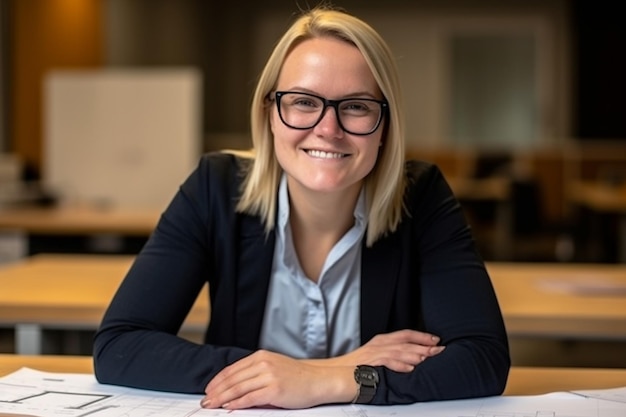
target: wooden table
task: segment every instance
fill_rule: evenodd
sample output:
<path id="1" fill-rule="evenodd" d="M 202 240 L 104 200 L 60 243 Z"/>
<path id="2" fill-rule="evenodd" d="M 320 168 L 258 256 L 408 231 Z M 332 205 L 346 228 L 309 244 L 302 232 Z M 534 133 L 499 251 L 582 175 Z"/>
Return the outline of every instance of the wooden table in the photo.
<path id="1" fill-rule="evenodd" d="M 482 178 L 460 177 L 454 177 L 446 179 L 457 198 L 471 200 L 495 201 L 498 202 L 510 200 L 511 188 L 511 180 L 505 177 L 495 176 L 494 177 Z"/>
<path id="2" fill-rule="evenodd" d="M 599 212 L 607 212 L 626 213 L 626 185 L 614 186 L 601 182 L 595 181 L 572 181 L 568 184 L 567 193 L 569 201 L 583 205 Z"/>
<path id="3" fill-rule="evenodd" d="M 626 185 L 616 186 L 612 186 L 608 184 L 596 181 L 573 181 L 568 184 L 567 191 L 567 196 L 569 203 L 584 207 L 591 211 L 601 215 L 612 214 L 618 216 L 618 229 L 615 233 L 618 240 L 618 261 L 622 263 L 626 263 Z"/>
<path id="4" fill-rule="evenodd" d="M 494 235 L 492 245 L 493 254 L 492 255 L 495 259 L 502 260 L 511 258 L 513 245 L 512 238 L 512 219 L 511 190 L 512 184 L 509 178 L 498 176 L 483 178 L 460 177 L 446 178 L 455 196 L 462 204 L 465 202 L 491 202 L 495 204 L 495 216 L 493 224 Z"/>
<path id="5" fill-rule="evenodd" d="M 23 367 L 27 367 L 43 371 L 50 372 L 81 373 L 93 373 L 93 360 L 91 356 L 53 355 L 30 355 L 8 354 L 0 354 L 0 377 L 18 370 Z"/>
<path id="6" fill-rule="evenodd" d="M 45 207 L 22 204 L 0 207 L 0 236 L 3 246 L 0 250 L 0 265 L 36 253 L 69 253 L 73 252 L 102 253 L 117 253 L 134 254 L 138 252 L 152 232 L 160 216 L 160 210 L 121 208 L 82 204 L 65 204 L 53 207 Z"/>
<path id="7" fill-rule="evenodd" d="M 23 207 L 1 208 L 0 213 L 0 230 L 11 231 L 20 231 L 28 233 L 60 235 L 77 234 L 117 234 L 131 236 L 148 236 L 157 224 L 160 214 L 160 210 L 108 208 L 89 205 L 62 205 L 54 208 L 38 207 Z"/>
<path id="8" fill-rule="evenodd" d="M 584 339 L 626 340 L 626 265 L 618 264 L 573 264 L 551 263 L 511 263 L 489 262 L 487 266 L 499 300 L 509 335 L 541 337 Z"/>
<path id="9" fill-rule="evenodd" d="M 516 367 L 512 367 L 504 395 L 533 395 L 557 391 L 563 391 L 581 389 L 601 389 L 626 386 L 626 369 L 571 368 Z M 45 355 L 41 356 L 23 355 L 0 354 L 0 376 L 6 375 L 23 367 L 28 367 L 48 372 L 93 373 L 92 357 L 86 356 L 59 356 Z"/>
<path id="10" fill-rule="evenodd" d="M 106 308 L 132 262 L 133 256 L 97 255 L 37 255 L 0 267 L 0 324 L 14 326 L 16 330 L 16 352 L 34 354 L 41 353 L 41 333 L 44 328 L 95 330 L 99 324 Z M 209 315 L 206 285 L 183 326 L 184 331 L 201 333 L 205 330 Z"/>
<path id="11" fill-rule="evenodd" d="M 557 338 L 626 340 L 626 265 L 592 264 L 507 263 L 489 262 L 487 266 L 501 306 L 509 335 Z M 132 256 L 94 255 L 37 255 L 0 268 L 0 324 L 17 326 L 17 352 L 22 353 L 39 353 L 40 333 L 42 328 L 80 329 L 96 329 L 111 298 L 132 262 Z M 204 331 L 210 311 L 206 294 L 202 293 L 184 325 L 186 330 L 197 332 Z"/>
<path id="12" fill-rule="evenodd" d="M 510 373 L 504 395 L 535 395 L 559 391 L 565 391 L 587 389 L 605 389 L 626 386 L 626 369 L 578 368 L 524 367 L 512 367 Z"/>

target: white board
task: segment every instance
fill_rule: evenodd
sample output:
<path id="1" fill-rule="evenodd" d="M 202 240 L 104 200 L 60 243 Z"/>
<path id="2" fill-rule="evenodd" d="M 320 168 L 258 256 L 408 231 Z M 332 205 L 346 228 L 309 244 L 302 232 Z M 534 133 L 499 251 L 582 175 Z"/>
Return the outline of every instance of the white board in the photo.
<path id="1" fill-rule="evenodd" d="M 59 194 L 63 200 L 105 204 L 125 208 L 164 208 L 185 179 L 197 164 L 201 151 L 202 78 L 197 70 L 185 68 L 171 69 L 136 69 L 60 70 L 49 73 L 45 78 L 44 93 L 44 164 L 42 178 L 46 186 Z"/>

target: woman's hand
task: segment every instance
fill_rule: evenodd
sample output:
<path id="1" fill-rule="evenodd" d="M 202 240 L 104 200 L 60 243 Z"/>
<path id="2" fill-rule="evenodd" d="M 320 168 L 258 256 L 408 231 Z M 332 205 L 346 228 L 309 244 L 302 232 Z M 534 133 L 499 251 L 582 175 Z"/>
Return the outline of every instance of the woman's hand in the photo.
<path id="1" fill-rule="evenodd" d="M 438 346 L 439 338 L 431 334 L 412 330 L 401 330 L 394 332 L 377 335 L 364 345 L 349 353 L 338 357 L 325 360 L 310 360 L 309 363 L 314 364 L 342 366 L 349 366 L 354 367 L 358 365 L 383 366 L 397 372 L 411 372 L 415 366 L 428 358 L 436 355 L 444 350 L 445 346 Z"/>
<path id="2" fill-rule="evenodd" d="M 284 408 L 305 408 L 330 402 L 345 403 L 350 402 L 356 394 L 357 388 L 353 375 L 354 367 L 349 366 L 343 367 L 336 366 L 326 367 L 316 365 L 268 351 L 260 350 L 244 358 L 225 368 L 214 377 L 205 388 L 206 395 L 200 404 L 205 408 L 215 408 L 238 409 L 260 406 L 270 406 Z"/>
<path id="3" fill-rule="evenodd" d="M 357 388 L 354 378 L 354 370 L 357 365 L 384 366 L 396 372 L 411 372 L 417 364 L 441 352 L 445 348 L 437 345 L 439 338 L 427 333 L 410 330 L 402 330 L 386 334 L 377 335 L 364 345 L 349 353 L 335 358 L 300 360 L 263 350 L 258 351 L 242 359 L 223 369 L 207 384 L 202 404 L 203 408 L 215 408 L 238 409 L 260 406 L 270 406 L 284 408 L 304 408 L 326 403 L 346 403 L 352 401 L 356 394 Z"/>

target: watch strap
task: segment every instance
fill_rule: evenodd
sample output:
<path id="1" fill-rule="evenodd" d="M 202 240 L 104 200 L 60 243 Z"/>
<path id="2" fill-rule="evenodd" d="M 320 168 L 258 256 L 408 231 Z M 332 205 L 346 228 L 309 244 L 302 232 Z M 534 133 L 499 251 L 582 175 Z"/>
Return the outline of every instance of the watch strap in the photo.
<path id="1" fill-rule="evenodd" d="M 355 368 L 354 377 L 358 385 L 358 391 L 352 403 L 363 404 L 370 403 L 375 395 L 379 379 L 377 370 L 373 367 L 365 365 L 360 365 Z"/>

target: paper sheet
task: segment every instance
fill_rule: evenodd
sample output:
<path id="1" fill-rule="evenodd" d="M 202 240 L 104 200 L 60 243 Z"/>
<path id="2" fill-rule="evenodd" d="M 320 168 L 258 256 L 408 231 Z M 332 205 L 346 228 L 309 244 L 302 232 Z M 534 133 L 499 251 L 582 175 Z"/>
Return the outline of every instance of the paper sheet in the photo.
<path id="1" fill-rule="evenodd" d="M 573 393 L 590 398 L 594 398 L 611 401 L 615 401 L 619 402 L 626 403 L 626 388 L 613 388 L 615 389 L 593 390 L 585 390 L 573 391 Z"/>
<path id="2" fill-rule="evenodd" d="M 50 373 L 24 368 L 0 379 L 0 413 L 11 413 L 32 415 L 44 417 L 137 417 L 160 416 L 182 417 L 197 416 L 290 417 L 405 417 L 424 416 L 435 417 L 626 417 L 626 402 L 609 400 L 626 397 L 626 387 L 613 390 L 582 391 L 575 393 L 555 393 L 537 396 L 512 396 L 483 398 L 464 400 L 421 403 L 403 406 L 370 406 L 354 405 L 324 406 L 301 410 L 256 409 L 230 411 L 222 410 L 206 410 L 198 407 L 202 396 L 148 391 L 98 384 L 93 375 L 57 373 Z"/>

